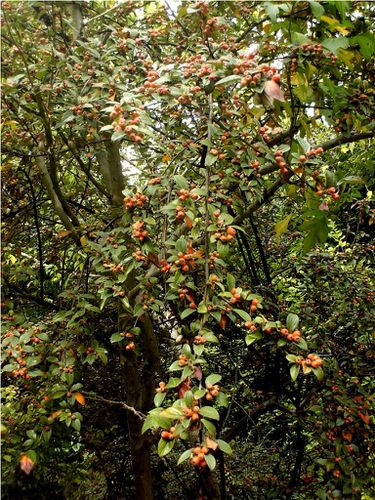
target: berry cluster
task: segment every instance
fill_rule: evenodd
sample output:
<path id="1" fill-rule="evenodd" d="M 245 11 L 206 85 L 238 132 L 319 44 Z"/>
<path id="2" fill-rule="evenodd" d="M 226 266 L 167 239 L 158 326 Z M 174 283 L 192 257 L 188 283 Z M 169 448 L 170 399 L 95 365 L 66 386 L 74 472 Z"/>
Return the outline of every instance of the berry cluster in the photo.
<path id="1" fill-rule="evenodd" d="M 166 387 L 166 383 L 162 381 L 163 382 L 159 382 L 159 386 L 156 390 L 156 393 L 161 393 L 165 392 Z"/>
<path id="2" fill-rule="evenodd" d="M 147 184 L 150 185 L 154 185 L 162 183 L 161 182 L 161 178 L 159 177 L 155 177 L 157 178 L 150 179 Z"/>
<path id="3" fill-rule="evenodd" d="M 176 209 L 176 215 L 175 219 L 180 221 L 184 220 L 185 216 L 185 212 L 182 206 L 177 206 Z"/>
<path id="4" fill-rule="evenodd" d="M 216 397 L 218 396 L 220 391 L 220 387 L 216 384 L 215 385 L 211 384 L 208 384 L 206 385 L 207 391 L 206 397 L 205 395 L 206 400 L 211 401 Z"/>
<path id="5" fill-rule="evenodd" d="M 249 54 L 244 54 L 240 55 L 240 59 L 236 62 L 233 71 L 234 74 L 247 74 L 247 73 L 251 67 L 252 69 L 255 65 L 254 59 L 256 54 L 252 53 L 247 53 Z"/>
<path id="6" fill-rule="evenodd" d="M 253 314 L 254 313 L 256 312 L 258 307 L 259 301 L 256 299 L 254 299 L 251 301 L 250 310 Z"/>
<path id="7" fill-rule="evenodd" d="M 169 264 L 167 262 L 164 258 L 162 261 L 161 259 L 161 266 L 162 264 L 161 272 L 164 273 L 168 272 L 172 266 Z"/>
<path id="8" fill-rule="evenodd" d="M 241 300 L 241 295 L 237 290 L 236 288 L 232 288 L 230 291 L 230 292 L 232 295 L 232 296 L 229 301 L 231 304 L 235 304 Z"/>
<path id="9" fill-rule="evenodd" d="M 323 56 L 324 56 L 328 57 L 328 53 L 327 52 L 325 53 L 323 48 L 321 44 L 317 43 L 303 43 L 299 48 L 300 51 L 306 55 L 314 56 L 319 59 L 323 58 Z M 330 52 L 329 56 L 330 59 L 332 63 L 335 63 L 338 59 L 336 55 Z M 294 63 L 295 58 L 292 59 L 292 63 L 295 67 L 296 63 Z"/>
<path id="10" fill-rule="evenodd" d="M 189 77 L 195 75 L 201 78 L 207 75 L 210 75 L 214 70 L 213 68 L 203 63 L 203 57 L 202 53 L 192 57 L 185 63 L 184 63 L 182 72 L 184 77 Z"/>
<path id="11" fill-rule="evenodd" d="M 188 358 L 184 355 L 179 355 L 178 361 L 178 365 L 181 367 L 182 367 L 186 366 L 188 362 Z"/>
<path id="12" fill-rule="evenodd" d="M 180 288 L 178 291 L 180 301 L 181 300 L 187 299 L 190 304 L 189 303 L 189 307 L 192 309 L 196 309 L 197 308 L 197 304 L 195 302 L 194 298 L 189 294 L 187 289 L 185 288 Z"/>
<path id="13" fill-rule="evenodd" d="M 132 117 L 128 120 L 126 120 L 123 114 L 124 111 L 120 104 L 115 104 L 113 110 L 109 116 L 113 120 L 112 125 L 115 132 L 124 131 L 128 135 L 130 139 L 137 143 L 143 140 L 143 136 L 140 134 L 136 134 L 135 131 L 136 126 L 140 123 L 139 111 L 132 111 Z"/>
<path id="14" fill-rule="evenodd" d="M 207 2 L 203 0 L 200 0 L 192 4 L 192 8 L 196 9 L 198 8 L 200 12 L 200 14 L 204 15 L 208 13 L 209 9 L 209 6 Z"/>
<path id="15" fill-rule="evenodd" d="M 275 156 L 275 160 L 280 169 L 280 173 L 283 174 L 289 173 L 288 172 L 287 164 L 285 161 L 283 156 L 283 152 L 281 150 L 277 150 L 275 153 L 274 158 Z"/>
<path id="16" fill-rule="evenodd" d="M 331 197 L 332 199 L 336 201 L 337 200 L 341 197 L 340 196 L 336 190 L 336 188 L 334 187 L 329 187 L 326 191 Z"/>
<path id="17" fill-rule="evenodd" d="M 131 197 L 132 196 L 126 196 L 123 201 L 124 201 L 125 206 L 128 210 L 132 210 L 136 207 L 143 207 L 144 205 L 148 200 L 147 196 L 146 196 L 141 193 L 136 193 L 135 196 Z"/>
<path id="18" fill-rule="evenodd" d="M 318 181 L 316 185 L 316 195 L 319 196 L 323 196 L 326 192 L 326 194 L 330 195 L 332 200 L 337 201 L 340 197 L 340 196 L 335 187 L 332 186 L 325 190 L 324 189 L 321 183 Z"/>
<path id="19" fill-rule="evenodd" d="M 263 140 L 267 143 L 271 140 L 271 136 L 279 134 L 281 132 L 281 128 L 279 127 L 270 127 L 267 125 L 263 125 L 265 126 L 260 127 L 258 131 L 261 136 L 262 136 Z"/>
<path id="20" fill-rule="evenodd" d="M 214 148 L 211 148 L 208 152 L 214 156 L 218 156 L 219 159 L 225 159 L 226 156 L 225 153 L 221 153 L 218 149 Z"/>
<path id="21" fill-rule="evenodd" d="M 257 330 L 257 326 L 252 322 L 249 321 L 245 322 L 244 327 L 249 330 L 253 332 Z"/>
<path id="22" fill-rule="evenodd" d="M 262 64 L 257 68 L 259 72 L 252 75 L 245 72 L 245 76 L 242 78 L 240 83 L 241 87 L 252 86 L 256 86 L 263 77 L 267 77 L 266 78 L 275 82 L 279 84 L 281 80 L 281 75 L 275 72 L 277 71 L 274 66 L 270 66 L 266 64 Z"/>
<path id="23" fill-rule="evenodd" d="M 128 343 L 125 348 L 128 351 L 134 351 L 136 346 L 135 347 L 135 343 L 132 341 Z"/>
<path id="24" fill-rule="evenodd" d="M 117 264 L 111 263 L 109 259 L 105 258 L 103 261 L 103 267 L 109 269 L 111 272 L 116 273 L 122 272 L 124 270 L 124 266 L 121 264 Z"/>
<path id="25" fill-rule="evenodd" d="M 138 249 L 132 254 L 136 261 L 146 261 L 147 257 L 143 255 L 141 250 L 139 249 Z"/>
<path id="26" fill-rule="evenodd" d="M 306 154 L 307 157 L 313 157 L 317 155 L 322 154 L 324 151 L 323 147 L 316 147 L 318 148 L 314 148 L 308 151 Z"/>
<path id="27" fill-rule="evenodd" d="M 205 344 L 207 340 L 206 337 L 200 335 L 196 335 L 198 336 L 195 336 L 193 342 L 198 345 L 199 344 Z"/>
<path id="28" fill-rule="evenodd" d="M 317 368 L 323 365 L 323 360 L 317 355 L 313 354 L 309 354 L 305 360 L 302 356 L 297 356 L 295 363 L 302 366 L 309 366 L 312 368 Z"/>
<path id="29" fill-rule="evenodd" d="M 143 229 L 142 229 L 145 223 L 144 221 L 137 221 L 132 225 L 133 229 L 133 237 L 138 239 L 142 242 L 146 239 L 148 235 L 148 231 Z"/>
<path id="30" fill-rule="evenodd" d="M 189 272 L 189 271 L 194 269 L 195 267 L 195 258 L 200 256 L 199 255 L 192 247 L 188 247 L 186 252 L 185 254 L 182 252 L 178 252 L 177 256 L 179 257 L 174 262 L 175 265 L 181 267 L 182 272 Z"/>
<path id="31" fill-rule="evenodd" d="M 230 241 L 234 238 L 236 234 L 236 230 L 233 227 L 229 226 L 228 226 L 225 231 L 226 232 L 221 232 L 217 231 L 215 234 L 215 237 L 216 239 L 221 241 L 222 242 L 226 242 Z"/>
<path id="32" fill-rule="evenodd" d="M 191 459 L 191 464 L 194 466 L 201 468 L 205 468 L 207 465 L 205 458 L 205 455 L 209 452 L 208 448 L 204 447 L 196 447 L 192 450 L 194 455 Z"/>
<path id="33" fill-rule="evenodd" d="M 215 262 L 220 256 L 219 252 L 215 251 L 209 253 L 209 268 L 211 269 L 215 267 Z"/>
<path id="34" fill-rule="evenodd" d="M 218 18 L 214 17 L 207 20 L 204 30 L 204 33 L 207 35 L 212 34 L 214 30 L 218 29 L 222 31 L 225 30 L 226 26 L 224 24 L 220 24 L 218 21 Z"/>
<path id="35" fill-rule="evenodd" d="M 176 438 L 176 437 L 175 433 L 176 429 L 175 427 L 172 427 L 168 430 L 170 431 L 162 431 L 161 434 L 161 438 L 165 439 L 166 440 L 171 440 Z"/>
<path id="36" fill-rule="evenodd" d="M 297 342 L 300 340 L 301 336 L 301 332 L 298 330 L 291 332 L 286 328 L 281 328 L 280 333 L 288 340 Z"/>
<path id="37" fill-rule="evenodd" d="M 184 201 L 190 198 L 194 200 L 196 200 L 200 197 L 198 195 L 194 193 L 190 193 L 188 190 L 184 189 L 180 189 L 178 192 L 179 198 L 180 201 Z"/>

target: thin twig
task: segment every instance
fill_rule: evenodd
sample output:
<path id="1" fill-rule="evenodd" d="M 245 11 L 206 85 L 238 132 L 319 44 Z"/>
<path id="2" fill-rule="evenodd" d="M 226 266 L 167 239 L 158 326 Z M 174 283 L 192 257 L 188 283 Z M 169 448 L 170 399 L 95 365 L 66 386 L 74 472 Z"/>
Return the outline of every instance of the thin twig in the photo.
<path id="1" fill-rule="evenodd" d="M 84 393 L 87 399 L 97 401 L 101 401 L 110 405 L 115 405 L 123 407 L 123 408 L 132 413 L 136 416 L 142 420 L 146 420 L 146 415 L 141 412 L 137 410 L 133 407 L 126 404 L 125 402 L 121 401 L 117 401 L 105 398 L 97 395 L 93 393 Z"/>

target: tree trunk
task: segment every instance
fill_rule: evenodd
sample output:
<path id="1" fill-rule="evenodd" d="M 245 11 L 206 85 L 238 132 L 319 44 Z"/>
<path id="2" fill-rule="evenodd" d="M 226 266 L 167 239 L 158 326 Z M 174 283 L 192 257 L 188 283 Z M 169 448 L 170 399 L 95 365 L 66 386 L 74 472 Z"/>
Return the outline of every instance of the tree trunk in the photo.
<path id="1" fill-rule="evenodd" d="M 135 500 L 153 500 L 154 496 L 153 492 L 152 473 L 150 455 L 150 444 L 146 436 L 142 435 L 141 432 L 142 422 L 134 415 L 128 415 L 128 422 L 130 442 L 135 486 Z"/>

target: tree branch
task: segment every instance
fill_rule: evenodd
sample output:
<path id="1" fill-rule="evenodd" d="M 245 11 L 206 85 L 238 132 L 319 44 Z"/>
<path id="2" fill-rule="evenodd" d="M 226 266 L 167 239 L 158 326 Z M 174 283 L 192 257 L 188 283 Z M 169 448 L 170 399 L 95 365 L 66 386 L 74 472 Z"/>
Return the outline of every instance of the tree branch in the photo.
<path id="1" fill-rule="evenodd" d="M 86 393 L 84 392 L 85 397 L 89 400 L 100 401 L 106 403 L 110 405 L 114 405 L 123 407 L 126 410 L 132 413 L 140 419 L 145 421 L 146 416 L 141 412 L 137 410 L 133 407 L 126 404 L 125 402 L 121 401 L 112 400 L 99 396 L 94 393 Z"/>

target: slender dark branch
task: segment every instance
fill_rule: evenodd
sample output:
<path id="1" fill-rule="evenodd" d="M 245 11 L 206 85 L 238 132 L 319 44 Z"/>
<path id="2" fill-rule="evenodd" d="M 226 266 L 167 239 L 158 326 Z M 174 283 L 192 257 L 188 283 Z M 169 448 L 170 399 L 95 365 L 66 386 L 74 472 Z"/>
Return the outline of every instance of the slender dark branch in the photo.
<path id="1" fill-rule="evenodd" d="M 244 248 L 245 248 L 251 270 L 251 274 L 253 278 L 254 285 L 259 285 L 260 283 L 259 276 L 258 276 L 254 257 L 251 249 L 245 234 L 241 233 L 243 232 L 238 232 L 239 240 L 241 240 Z"/>
<path id="2" fill-rule="evenodd" d="M 46 301 L 41 299 L 40 297 L 36 297 L 27 293 L 22 289 L 16 285 L 10 282 L 8 278 L 4 275 L 3 274 L 3 279 L 10 291 L 19 295 L 32 302 L 34 302 L 42 306 L 53 309 L 57 310 L 58 306 L 55 304 Z"/>
<path id="3" fill-rule="evenodd" d="M 43 249 L 41 237 L 40 227 L 38 213 L 37 205 L 37 201 L 34 189 L 32 180 L 25 167 L 24 171 L 29 184 L 32 201 L 33 210 L 37 236 L 38 248 L 39 265 L 40 283 L 40 298 L 43 303 L 44 301 L 44 277 L 45 275 L 43 257 Z"/>
<path id="4" fill-rule="evenodd" d="M 250 278 L 255 280 L 254 274 L 251 267 L 247 256 L 245 252 L 243 247 L 242 240 L 243 235 L 242 234 L 238 232 L 236 235 L 237 242 L 242 256 L 245 264 L 245 266 L 250 277 Z"/>
<path id="5" fill-rule="evenodd" d="M 252 214 L 249 219 L 254 235 L 256 243 L 258 248 L 259 254 L 263 267 L 265 276 L 268 284 L 270 285 L 272 281 L 267 260 L 263 246 L 256 226 L 253 219 Z"/>
<path id="6" fill-rule="evenodd" d="M 263 413 L 270 407 L 274 405 L 276 401 L 274 397 L 260 404 L 250 412 L 245 415 L 244 417 L 237 421 L 237 423 L 230 429 L 226 432 L 222 438 L 223 439 L 228 442 L 232 440 L 238 433 L 245 429 L 249 421 L 250 420 L 261 415 Z"/>
<path id="7" fill-rule="evenodd" d="M 323 147 L 324 151 L 331 149 L 339 145 L 346 144 L 358 141 L 364 139 L 371 139 L 375 137 L 375 123 L 370 124 L 372 125 L 368 125 L 369 131 L 350 135 L 343 134 L 331 140 L 325 142 L 317 146 L 314 146 L 314 148 L 319 146 Z"/>
<path id="8" fill-rule="evenodd" d="M 110 405 L 120 406 L 124 408 L 126 410 L 132 413 L 140 419 L 145 421 L 146 416 L 141 412 L 137 410 L 133 407 L 126 404 L 125 402 L 121 401 L 111 400 L 97 395 L 93 393 L 84 393 L 85 397 L 90 400 L 99 401 L 106 403 Z"/>

